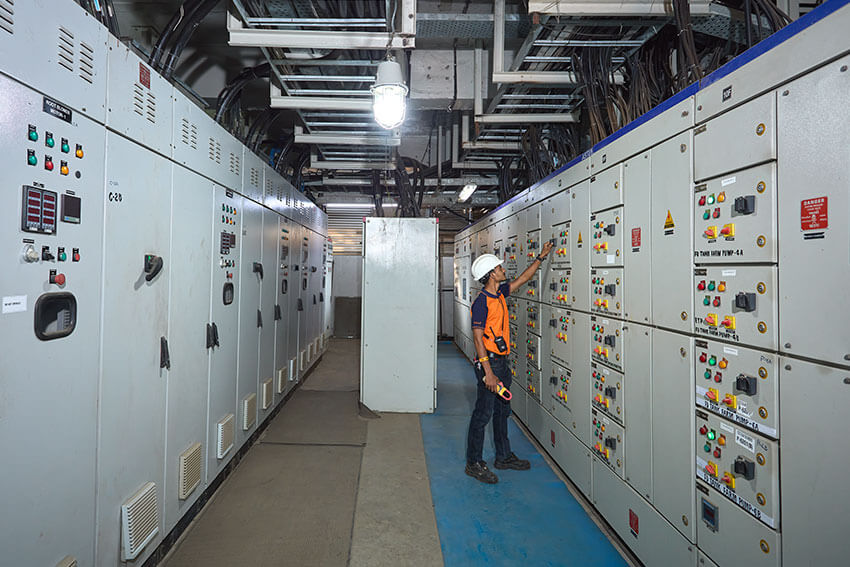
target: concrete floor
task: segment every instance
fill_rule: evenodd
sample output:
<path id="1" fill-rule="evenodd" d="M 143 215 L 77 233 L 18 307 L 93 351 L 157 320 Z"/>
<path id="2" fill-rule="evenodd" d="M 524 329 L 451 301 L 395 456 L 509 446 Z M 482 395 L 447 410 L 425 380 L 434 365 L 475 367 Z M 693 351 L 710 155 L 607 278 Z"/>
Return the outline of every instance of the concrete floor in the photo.
<path id="1" fill-rule="evenodd" d="M 357 402 L 359 387 L 359 340 L 334 340 L 318 365 L 281 410 L 239 466 L 225 482 L 162 563 L 168 567 L 192 566 L 273 565 L 326 566 L 443 565 L 418 414 L 384 414 L 376 419 L 361 419 Z"/>

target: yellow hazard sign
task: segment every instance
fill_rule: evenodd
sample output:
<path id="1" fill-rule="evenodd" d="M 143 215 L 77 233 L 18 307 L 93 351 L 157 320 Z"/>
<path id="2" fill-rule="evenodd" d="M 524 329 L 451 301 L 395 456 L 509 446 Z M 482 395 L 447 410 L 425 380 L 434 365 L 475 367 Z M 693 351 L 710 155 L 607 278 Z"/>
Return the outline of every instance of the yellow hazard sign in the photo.
<path id="1" fill-rule="evenodd" d="M 577 243 L 580 244 L 583 242 L 581 232 L 579 232 L 578 239 Z"/>
<path id="2" fill-rule="evenodd" d="M 673 229 L 675 225 L 670 211 L 668 208 L 668 211 L 664 226 L 665 231 L 666 230 Z"/>

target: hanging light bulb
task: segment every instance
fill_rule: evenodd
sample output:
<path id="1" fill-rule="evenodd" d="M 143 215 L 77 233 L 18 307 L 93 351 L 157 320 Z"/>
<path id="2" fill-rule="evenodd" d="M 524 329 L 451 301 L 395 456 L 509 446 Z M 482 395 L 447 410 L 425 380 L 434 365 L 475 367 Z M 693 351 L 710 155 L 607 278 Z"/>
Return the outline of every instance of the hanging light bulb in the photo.
<path id="1" fill-rule="evenodd" d="M 400 66 L 395 60 L 389 59 L 380 63 L 377 69 L 375 84 L 370 89 L 373 96 L 373 111 L 376 122 L 384 129 L 392 129 L 401 125 L 405 117 L 407 88 L 404 83 Z"/>
<path id="2" fill-rule="evenodd" d="M 474 192 L 478 187 L 476 183 L 472 182 L 466 184 L 462 189 L 458 197 L 458 202 L 465 202 Z"/>

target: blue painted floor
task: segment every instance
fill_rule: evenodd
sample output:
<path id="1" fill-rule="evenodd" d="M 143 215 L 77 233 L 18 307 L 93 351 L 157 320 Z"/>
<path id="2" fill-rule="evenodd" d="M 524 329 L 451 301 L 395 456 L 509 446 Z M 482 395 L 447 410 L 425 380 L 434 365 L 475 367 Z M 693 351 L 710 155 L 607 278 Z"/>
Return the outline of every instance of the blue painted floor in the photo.
<path id="1" fill-rule="evenodd" d="M 484 458 L 499 477 L 498 485 L 485 485 L 464 474 L 467 429 L 475 398 L 475 384 L 470 364 L 452 343 L 441 343 L 438 352 L 438 400 L 436 413 L 420 417 L 434 507 L 445 565 L 449 567 L 477 565 L 500 566 L 530 565 L 537 566 L 623 566 L 627 564 L 512 420 L 509 421 L 509 437 L 513 450 L 519 457 L 531 460 L 531 471 L 499 471 L 492 468 L 494 449 L 491 425 L 487 430 Z"/>

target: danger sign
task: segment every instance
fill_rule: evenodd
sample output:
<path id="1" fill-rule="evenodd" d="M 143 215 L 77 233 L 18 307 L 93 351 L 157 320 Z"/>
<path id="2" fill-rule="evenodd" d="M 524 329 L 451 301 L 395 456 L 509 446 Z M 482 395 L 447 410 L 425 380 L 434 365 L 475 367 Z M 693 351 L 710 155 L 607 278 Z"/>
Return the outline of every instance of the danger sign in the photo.
<path id="1" fill-rule="evenodd" d="M 825 196 L 801 201 L 801 231 L 822 230 L 828 228 L 828 197 Z"/>
<path id="2" fill-rule="evenodd" d="M 631 229 L 631 233 L 632 247 L 637 248 L 641 246 L 641 227 Z"/>

